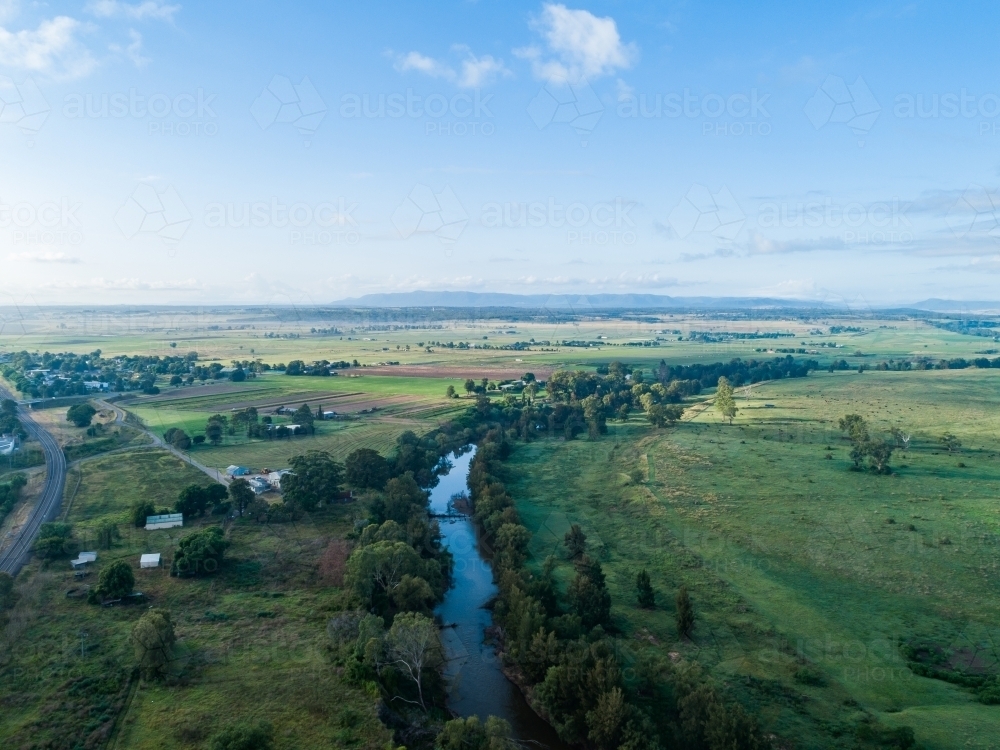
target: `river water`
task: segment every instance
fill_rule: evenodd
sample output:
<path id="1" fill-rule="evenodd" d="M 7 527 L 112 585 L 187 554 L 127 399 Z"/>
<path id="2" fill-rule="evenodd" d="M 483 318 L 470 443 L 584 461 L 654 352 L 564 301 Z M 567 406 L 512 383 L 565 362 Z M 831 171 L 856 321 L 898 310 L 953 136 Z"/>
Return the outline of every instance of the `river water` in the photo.
<path id="1" fill-rule="evenodd" d="M 484 723 L 489 714 L 500 717 L 510 722 L 515 738 L 540 744 L 555 750 L 567 750 L 553 729 L 530 708 L 518 688 L 505 677 L 493 648 L 484 642 L 484 630 L 492 624 L 492 614 L 484 605 L 497 593 L 489 560 L 481 551 L 475 526 L 470 518 L 453 508 L 452 497 L 468 493 L 467 478 L 470 463 L 475 453 L 474 448 L 461 455 L 452 454 L 448 458 L 451 468 L 431 491 L 430 508 L 439 521 L 444 544 L 452 553 L 454 560 L 453 584 L 436 612 L 444 626 L 441 635 L 448 661 L 445 672 L 449 688 L 449 707 L 462 716 L 477 715 Z"/>

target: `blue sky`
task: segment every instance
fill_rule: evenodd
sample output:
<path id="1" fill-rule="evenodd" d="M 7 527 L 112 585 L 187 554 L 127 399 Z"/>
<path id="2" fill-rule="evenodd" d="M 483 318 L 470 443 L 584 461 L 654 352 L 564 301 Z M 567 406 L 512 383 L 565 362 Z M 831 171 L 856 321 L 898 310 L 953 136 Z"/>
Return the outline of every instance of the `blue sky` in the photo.
<path id="1" fill-rule="evenodd" d="M 367 292 L 452 289 L 521 292 L 638 292 L 688 296 L 766 295 L 865 305 L 941 297 L 972 300 L 1000 298 L 1000 80 L 995 51 L 996 7 L 910 3 L 830 4 L 446 2 L 442 3 L 172 3 L 159 0 L 56 2 L 0 1 L 0 304 L 164 304 L 202 303 L 319 304 Z"/>

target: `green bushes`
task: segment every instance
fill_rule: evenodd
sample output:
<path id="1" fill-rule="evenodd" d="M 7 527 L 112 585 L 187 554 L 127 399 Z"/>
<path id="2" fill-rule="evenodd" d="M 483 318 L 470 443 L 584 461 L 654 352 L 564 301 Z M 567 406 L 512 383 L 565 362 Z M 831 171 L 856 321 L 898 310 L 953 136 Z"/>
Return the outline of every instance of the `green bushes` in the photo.
<path id="1" fill-rule="evenodd" d="M 564 540 L 577 572 L 562 603 L 552 575 L 554 565 L 550 558 L 540 572 L 531 573 L 523 566 L 529 533 L 519 522 L 513 502 L 500 478 L 503 468 L 500 460 L 512 451 L 503 431 L 495 428 L 487 433 L 470 467 L 469 480 L 475 519 L 480 523 L 494 549 L 493 568 L 500 592 L 494 608 L 494 620 L 504 631 L 503 656 L 522 680 L 564 741 L 601 750 L 626 747 L 632 750 L 651 750 L 674 746 L 720 750 L 754 750 L 767 746 L 754 720 L 740 705 L 725 701 L 715 686 L 694 667 L 676 668 L 670 661 L 646 654 L 636 667 L 637 679 L 625 681 L 616 654 L 615 643 L 606 636 L 613 628 L 610 597 L 599 562 L 586 554 L 586 538 L 580 527 L 571 528 Z M 636 582 L 643 607 L 652 604 L 652 584 L 640 574 Z M 681 589 L 688 603 L 685 631 L 693 627 L 693 613 L 685 589 Z M 441 745 L 461 733 L 457 727 L 442 734 Z"/>
<path id="2" fill-rule="evenodd" d="M 414 548 L 404 541 L 375 541 L 360 546 L 353 552 L 347 562 L 347 580 L 355 594 L 374 612 L 391 613 L 394 604 L 397 609 L 407 609 L 406 604 L 413 604 L 420 601 L 420 596 L 430 593 L 434 599 L 443 595 L 444 581 L 440 563 L 435 559 L 423 559 Z M 423 609 L 425 604 L 419 603 L 414 608 Z"/>
<path id="3" fill-rule="evenodd" d="M 323 503 L 336 499 L 340 491 L 340 485 L 343 480 L 343 467 L 332 459 L 329 453 L 324 451 L 310 451 L 306 453 L 292 458 L 290 462 L 291 472 L 281 478 L 281 486 L 285 503 L 294 503 L 310 513 Z"/>
<path id="4" fill-rule="evenodd" d="M 176 638 L 169 611 L 157 608 L 148 611 L 134 624 L 130 637 L 140 672 L 144 679 L 151 680 L 161 679 L 167 675 L 173 659 L 173 651 Z"/>
<path id="5" fill-rule="evenodd" d="M 352 452 L 345 461 L 346 479 L 349 485 L 361 489 L 369 489 L 382 490 L 389 478 L 390 470 L 389 463 L 377 451 L 367 448 L 362 448 Z"/>
<path id="6" fill-rule="evenodd" d="M 245 722 L 239 722 L 224 729 L 212 738 L 210 746 L 211 750 L 270 750 L 274 745 L 274 731 L 272 725 L 267 722 L 259 722 L 253 725 Z"/>
<path id="7" fill-rule="evenodd" d="M 117 525 L 110 521 L 102 521 L 97 528 L 97 542 L 100 549 L 109 550 L 114 546 L 114 542 L 121 538 L 121 535 Z"/>
<path id="8" fill-rule="evenodd" d="M 17 416 L 17 403 L 10 399 L 0 400 L 0 434 L 12 434 L 24 437 L 26 434 Z"/>
<path id="9" fill-rule="evenodd" d="M 153 503 L 149 501 L 137 501 L 131 505 L 130 512 L 133 524 L 135 528 L 141 528 L 145 526 L 147 517 L 156 515 L 156 509 Z"/>
<path id="10" fill-rule="evenodd" d="M 177 513 L 181 513 L 187 519 L 199 516 L 203 516 L 210 507 L 214 509 L 224 505 L 227 499 L 228 493 L 225 485 L 218 483 L 204 486 L 195 484 L 190 485 L 180 492 L 178 499 L 175 503 L 174 509 Z"/>
<path id="11" fill-rule="evenodd" d="M 76 547 L 72 540 L 72 524 L 51 522 L 43 524 L 40 529 L 38 538 L 35 543 L 34 550 L 42 559 L 51 560 L 70 556 L 76 552 Z"/>
<path id="12" fill-rule="evenodd" d="M 13 607 L 16 600 L 16 596 L 13 584 L 13 579 L 7 572 L 0 572 L 0 614 Z"/>
<path id="13" fill-rule="evenodd" d="M 224 553 L 230 543 L 225 539 L 221 528 L 213 526 L 191 534 L 180 540 L 171 568 L 170 575 L 180 577 L 192 577 L 206 575 L 214 573 L 221 567 Z"/>
<path id="14" fill-rule="evenodd" d="M 179 428 L 169 428 L 164 434 L 164 440 L 173 447 L 179 450 L 185 450 L 189 449 L 192 443 L 191 438 L 187 435 L 185 431 Z"/>
<path id="15" fill-rule="evenodd" d="M 849 414 L 839 420 L 838 425 L 840 429 L 846 433 L 852 445 L 850 456 L 852 460 L 852 470 L 860 471 L 866 468 L 873 473 L 880 474 L 891 474 L 892 470 L 889 464 L 893 450 L 893 444 L 889 441 L 879 438 L 874 438 L 870 436 L 868 423 L 859 414 Z M 868 459 L 867 468 L 864 459 Z"/>
<path id="16" fill-rule="evenodd" d="M 689 638 L 694 627 L 694 612 L 692 603 L 686 586 L 681 586 L 678 591 L 676 597 L 676 624 L 678 636 L 684 638 Z"/>
<path id="17" fill-rule="evenodd" d="M 655 604 L 655 594 L 651 584 L 650 577 L 647 570 L 644 569 L 638 573 L 636 578 L 637 598 L 638 604 L 641 608 L 648 609 L 654 608 Z"/>
<path id="18" fill-rule="evenodd" d="M 27 483 L 26 478 L 21 474 L 15 474 L 4 484 L 0 484 L 0 524 L 14 507 L 20 498 L 20 492 Z"/>
<path id="19" fill-rule="evenodd" d="M 96 605 L 107 599 L 120 599 L 126 597 L 132 592 L 135 582 L 134 572 L 128 562 L 124 560 L 118 560 L 104 567 L 100 573 L 97 586 L 91 589 L 88 595 L 88 601 Z"/>
<path id="20" fill-rule="evenodd" d="M 77 427 L 81 428 L 89 426 L 93 417 L 97 414 L 96 409 L 88 403 L 82 403 L 71 406 L 67 412 L 67 420 L 71 422 Z"/>
<path id="21" fill-rule="evenodd" d="M 506 721 L 491 715 L 483 725 L 477 715 L 466 718 L 459 718 L 446 722 L 435 743 L 436 750 L 513 750 L 520 745 L 511 739 L 511 727 Z"/>

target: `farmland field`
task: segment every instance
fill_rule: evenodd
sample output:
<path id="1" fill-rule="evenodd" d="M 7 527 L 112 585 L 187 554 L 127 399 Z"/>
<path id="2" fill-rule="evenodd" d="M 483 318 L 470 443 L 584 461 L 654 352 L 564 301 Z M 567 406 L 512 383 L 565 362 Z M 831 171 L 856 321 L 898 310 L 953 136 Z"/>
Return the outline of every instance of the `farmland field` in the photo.
<path id="1" fill-rule="evenodd" d="M 0 738 L 16 747 L 68 742 L 71 715 L 86 716 L 85 742 L 104 747 L 204 747 L 231 715 L 265 717 L 276 727 L 277 747 L 383 747 L 392 734 L 378 720 L 372 697 L 330 665 L 325 625 L 332 613 L 353 605 L 344 587 L 321 576 L 318 561 L 330 540 L 347 538 L 367 511 L 360 503 L 329 507 L 288 524 L 204 516 L 177 530 L 146 532 L 131 525 L 130 506 L 139 499 L 170 509 L 185 485 L 210 481 L 195 468 L 151 444 L 173 427 L 203 437 L 209 417 L 252 407 L 282 425 L 301 404 L 338 413 L 338 419 L 317 421 L 315 434 L 268 440 L 236 432 L 183 449 L 199 465 L 282 468 L 304 451 L 322 450 L 340 462 L 360 447 L 391 455 L 401 432 L 427 433 L 470 409 L 465 380 L 502 382 L 532 371 L 542 381 L 561 368 L 594 370 L 617 359 L 650 374 L 660 366 L 790 356 L 819 363 L 807 377 L 765 382 L 737 391 L 734 424 L 723 423 L 713 404 L 713 387 L 685 399 L 685 416 L 672 427 L 656 429 L 640 413 L 607 422 L 607 435 L 517 441 L 503 477 L 532 536 L 528 564 L 539 571 L 549 554 L 559 559 L 555 574 L 564 592 L 575 570 L 564 553 L 563 534 L 577 522 L 608 577 L 615 639 L 626 667 L 649 649 L 703 665 L 731 695 L 755 713 L 777 747 L 852 748 L 858 723 L 873 717 L 886 727 L 911 727 L 924 748 L 1000 748 L 1000 706 L 983 704 L 969 686 L 921 675 L 913 644 L 948 657 L 948 670 L 991 677 L 1000 670 L 1000 368 L 872 370 L 885 360 L 930 362 L 979 356 L 992 341 L 942 330 L 907 316 L 879 318 L 826 315 L 755 319 L 689 314 L 623 319 L 406 321 L 386 331 L 374 323 L 340 323 L 337 334 L 312 332 L 331 323 L 273 311 L 225 312 L 141 311 L 123 329 L 120 318 L 48 310 L 29 319 L 18 336 L 0 335 L 0 355 L 24 349 L 171 356 L 197 350 L 198 363 L 252 361 L 278 366 L 294 359 L 360 362 L 329 377 L 291 376 L 272 368 L 242 382 L 220 379 L 173 386 L 160 374 L 157 393 L 101 394 L 129 416 L 123 424 L 100 402 L 97 436 L 68 424 L 64 407 L 36 411 L 71 459 L 62 515 L 78 548 L 97 548 L 99 527 L 114 523 L 121 536 L 95 567 L 156 550 L 169 560 L 181 538 L 207 525 L 223 525 L 231 545 L 227 567 L 217 577 L 188 581 L 136 568 L 137 588 L 174 614 L 180 646 L 175 672 L 168 683 L 139 682 L 132 672 L 128 636 L 141 608 L 87 606 L 65 560 L 32 562 L 17 578 L 18 602 L 0 633 Z M 846 414 L 860 414 L 876 435 L 906 435 L 891 457 L 892 474 L 851 471 L 850 445 L 837 423 Z M 690 590 L 697 620 L 691 640 L 676 637 L 674 596 L 681 585 Z M 651 610 L 636 607 L 635 575 L 644 568 L 650 575 L 658 604 Z M 35 469 L 23 500 L 0 530 L 7 535 L 36 497 L 42 472 Z M 20 455 L 38 462 L 37 446 L 29 441 Z M 849 370 L 826 371 L 842 359 Z"/>
<path id="2" fill-rule="evenodd" d="M 569 523 L 580 523 L 606 569 L 615 604 L 613 615 L 629 644 L 644 644 L 648 639 L 707 665 L 759 709 L 780 736 L 798 737 L 802 747 L 830 747 L 829 727 L 848 727 L 867 711 L 889 726 L 911 725 L 919 741 L 933 747 L 1000 747 L 1000 710 L 977 702 L 966 688 L 912 673 L 900 644 L 926 638 L 958 653 L 976 653 L 994 671 L 1000 664 L 1000 611 L 997 572 L 1000 567 L 1000 379 L 996 372 L 840 373 L 764 385 L 745 403 L 733 427 L 708 410 L 670 430 L 654 431 L 634 423 L 609 426 L 609 434 L 597 443 L 540 441 L 514 451 L 508 480 L 533 539 L 534 561 L 558 551 Z M 893 476 L 853 473 L 836 420 L 848 412 L 858 412 L 883 427 L 900 426 L 913 434 L 909 448 L 897 454 Z M 672 595 L 681 584 L 689 586 L 701 620 L 692 642 L 676 640 Z M 647 567 L 661 603 L 652 613 L 635 607 L 634 575 Z M 936 439 L 945 430 L 962 435 L 961 456 L 942 450 Z M 813 686 L 796 681 L 796 672 L 807 666 L 821 673 Z M 573 568 L 563 564 L 564 582 Z"/>
<path id="3" fill-rule="evenodd" d="M 106 608 L 86 604 L 68 566 L 31 566 L 22 573 L 21 601 L 1 635 L 0 732 L 5 747 L 68 746 L 79 738 L 98 746 L 129 748 L 180 748 L 202 743 L 244 706 L 257 718 L 270 720 L 290 747 L 327 746 L 331 743 L 379 745 L 387 736 L 373 715 L 371 700 L 358 690 L 346 686 L 326 667 L 323 652 L 327 611 L 338 606 L 339 589 L 323 586 L 315 566 L 327 539 L 341 534 L 354 521 L 349 505 L 313 515 L 306 524 L 265 527 L 246 520 L 230 528 L 230 562 L 222 576 L 204 580 L 172 579 L 165 568 L 136 571 L 137 585 L 152 606 L 170 609 L 183 646 L 174 663 L 171 684 L 138 683 L 122 665 L 130 661 L 129 630 L 148 604 Z M 100 566 L 119 559 L 136 561 L 141 553 L 161 552 L 168 567 L 177 543 L 190 528 L 148 532 L 131 527 L 128 507 L 138 497 L 169 505 L 184 485 L 205 482 L 205 477 L 166 452 L 145 450 L 82 463 L 82 480 L 66 516 L 84 549 L 94 544 L 94 527 L 101 522 L 116 522 L 123 536 L 110 550 L 98 552 Z"/>

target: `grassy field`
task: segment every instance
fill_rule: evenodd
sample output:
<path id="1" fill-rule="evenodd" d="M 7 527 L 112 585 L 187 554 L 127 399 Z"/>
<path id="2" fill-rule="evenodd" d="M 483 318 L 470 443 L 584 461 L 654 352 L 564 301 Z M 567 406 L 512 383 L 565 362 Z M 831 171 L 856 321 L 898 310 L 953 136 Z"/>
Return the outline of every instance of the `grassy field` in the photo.
<path id="1" fill-rule="evenodd" d="M 138 589 L 146 593 L 152 605 L 172 610 L 180 647 L 169 685 L 139 684 L 131 675 L 130 629 L 146 605 L 105 608 L 86 604 L 65 560 L 42 566 L 34 562 L 18 579 L 21 598 L 0 638 L 0 736 L 4 747 L 74 747 L 169 748 L 204 746 L 212 734 L 236 718 L 267 719 L 276 727 L 277 747 L 381 747 L 389 737 L 376 718 L 372 698 L 342 683 L 326 658 L 326 619 L 340 604 L 340 590 L 321 581 L 316 565 L 328 539 L 342 536 L 353 525 L 354 506 L 340 506 L 315 514 L 305 523 L 266 526 L 237 521 L 227 533 L 232 544 L 222 571 L 214 577 L 192 580 L 171 578 L 165 569 L 139 571 L 138 558 L 142 552 L 161 552 L 168 565 L 177 542 L 193 528 L 147 532 L 130 527 L 127 506 L 139 496 L 160 505 L 169 505 L 185 484 L 205 481 L 203 476 L 165 452 L 146 449 L 81 463 L 82 480 L 67 514 L 82 548 L 92 544 L 95 524 L 109 520 L 118 524 L 123 536 L 112 550 L 99 552 L 98 568 L 120 558 L 134 563 Z"/>
<path id="2" fill-rule="evenodd" d="M 327 450 L 340 461 L 357 448 L 372 448 L 384 453 L 391 449 L 397 436 L 404 431 L 426 432 L 467 407 L 468 400 L 444 398 L 448 384 L 461 388 L 463 381 L 455 379 L 365 375 L 361 377 L 292 377 L 273 372 L 246 383 L 215 386 L 196 386 L 167 391 L 159 396 L 125 401 L 123 405 L 138 416 L 149 429 L 160 434 L 173 427 L 182 428 L 191 435 L 203 434 L 207 418 L 216 413 L 229 414 L 231 409 L 255 405 L 264 416 L 283 404 L 293 409 L 305 402 L 315 411 L 317 406 L 349 414 L 349 419 L 316 422 L 316 434 L 278 440 L 248 439 L 241 435 L 226 436 L 218 447 L 207 444 L 191 447 L 191 456 L 205 465 L 222 468 L 234 463 L 258 468 L 286 466 L 290 456 L 309 450 Z M 291 422 L 288 416 L 272 416 L 276 424 Z M 370 414 L 358 414 L 359 410 L 374 407 L 378 410 Z"/>
<path id="3" fill-rule="evenodd" d="M 510 486 L 533 537 L 534 561 L 560 550 L 562 536 L 571 521 L 581 523 L 606 570 L 615 604 L 614 617 L 630 649 L 650 641 L 703 663 L 765 717 L 769 728 L 807 748 L 831 747 L 831 733 L 846 732 L 867 711 L 889 726 L 910 725 L 927 748 L 1000 747 L 1000 707 L 979 704 L 969 689 L 912 674 L 899 648 L 900 639 L 925 638 L 961 654 L 975 653 L 994 670 L 1000 653 L 1000 604 L 997 571 L 1000 566 L 1000 408 L 1000 374 L 988 371 L 938 371 L 914 373 L 814 374 L 808 378 L 764 385 L 745 403 L 734 427 L 723 424 L 708 410 L 670 430 L 654 431 L 636 422 L 613 425 L 601 441 L 539 442 L 518 448 L 510 462 Z M 877 428 L 900 427 L 913 435 L 909 449 L 894 456 L 895 474 L 887 477 L 849 471 L 848 448 L 836 429 L 836 419 L 851 411 L 866 415 Z M 690 588 L 699 618 L 693 642 L 678 642 L 673 623 L 673 595 L 682 583 Z M 658 595 L 659 607 L 650 613 L 635 607 L 634 576 L 640 568 L 648 568 Z M 947 430 L 960 436 L 964 445 L 959 455 L 940 450 L 936 439 Z M 804 666 L 819 673 L 813 685 L 801 683 Z M 568 581 L 572 568 L 564 562 L 560 574 Z"/>
<path id="4" fill-rule="evenodd" d="M 969 357 L 994 343 L 989 339 L 946 332 L 914 318 L 810 313 L 781 319 L 772 311 L 721 317 L 717 314 L 646 314 L 616 319 L 586 308 L 574 311 L 584 317 L 566 321 L 567 310 L 537 311 L 531 320 L 408 320 L 402 311 L 393 322 L 397 330 L 380 330 L 388 324 L 384 313 L 363 322 L 345 320 L 345 314 L 335 309 L 311 310 L 276 307 L 239 309 L 135 309 L 112 311 L 27 308 L 9 313 L 0 335 L 0 352 L 21 350 L 89 352 L 99 348 L 105 355 L 128 354 L 174 355 L 194 350 L 203 360 L 260 359 L 271 364 L 298 359 L 358 360 L 366 366 L 389 360 L 411 365 L 455 371 L 457 377 L 475 376 L 478 371 L 501 368 L 511 372 L 602 362 L 615 358 L 653 365 L 663 358 L 672 363 L 704 362 L 741 357 L 767 356 L 754 350 L 790 346 L 811 348 L 817 344 L 836 343 L 841 349 L 816 348 L 824 356 L 878 353 L 885 356 L 925 355 L 937 358 Z M 426 345 L 433 341 L 504 345 L 533 340 L 550 344 L 532 346 L 530 351 L 450 348 Z M 708 340 L 691 336 L 700 333 L 717 335 L 725 333 L 779 332 L 792 335 L 778 339 Z M 837 325 L 865 329 L 830 335 L 829 327 Z M 587 348 L 561 346 L 561 341 L 586 341 L 595 344 Z M 319 332 L 334 326 L 341 332 L 335 335 Z M 657 339 L 655 347 L 639 346 Z"/>
<path id="5" fill-rule="evenodd" d="M 723 425 L 704 399 L 674 428 L 655 431 L 636 415 L 597 441 L 542 440 L 518 447 L 507 465 L 520 512 L 532 532 L 533 565 L 561 550 L 568 524 L 581 522 L 608 575 L 624 663 L 643 649 L 662 649 L 702 663 L 791 747 L 851 747 L 857 721 L 872 715 L 888 726 L 909 725 L 927 748 L 1000 748 L 1000 707 L 982 705 L 970 689 L 913 674 L 899 645 L 914 639 L 929 642 L 978 668 L 993 670 L 1000 655 L 1000 370 L 820 373 L 739 391 L 736 425 Z M 132 311 L 126 316 L 51 310 L 27 316 L 22 332 L 0 331 L 0 353 L 19 349 L 165 355 L 197 350 L 201 360 L 358 360 L 367 366 L 328 379 L 270 374 L 246 382 L 183 386 L 121 402 L 155 434 L 177 426 L 196 436 L 210 415 L 255 405 L 262 415 L 304 403 L 348 414 L 348 419 L 317 423 L 317 435 L 270 441 L 227 435 L 220 446 L 193 446 L 191 456 L 206 466 L 281 467 L 305 449 L 329 450 L 339 461 L 360 446 L 388 452 L 402 431 L 427 432 L 471 403 L 444 398 L 449 384 L 461 392 L 466 377 L 495 379 L 622 360 L 651 370 L 663 359 L 672 364 L 779 356 L 774 348 L 804 348 L 822 364 L 844 357 L 853 368 L 893 357 L 971 358 L 994 342 L 943 331 L 918 320 L 832 317 L 753 320 L 693 315 L 646 316 L 629 320 L 404 322 L 412 328 L 384 331 L 373 324 L 341 326 L 341 336 L 310 332 L 321 323 L 283 309 L 249 311 Z M 111 748 L 200 746 L 232 717 L 261 716 L 276 725 L 279 747 L 382 746 L 390 737 L 375 718 L 372 699 L 342 682 L 325 657 L 324 623 L 341 602 L 341 592 L 318 578 L 317 560 L 328 540 L 345 535 L 358 511 L 346 505 L 292 525 L 233 524 L 229 566 L 216 578 L 183 582 L 159 572 L 137 572 L 141 589 L 174 612 L 182 649 L 171 685 L 139 685 L 130 678 L 128 633 L 141 608 L 96 609 L 67 591 L 79 587 L 63 564 L 29 566 L 18 579 L 21 601 L 0 636 L 0 744 L 27 747 L 74 738 Z M 113 520 L 125 537 L 99 563 L 156 550 L 169 558 L 182 532 L 139 532 L 128 526 L 128 506 L 139 496 L 168 507 L 185 484 L 206 479 L 126 426 L 114 437 L 87 438 L 58 410 L 38 412 L 75 461 L 68 479 L 64 512 L 82 546 L 91 546 L 98 523 Z M 840 416 L 860 413 L 880 432 L 896 427 L 912 437 L 907 449 L 895 452 L 891 477 L 849 472 L 849 446 L 835 426 Z M 675 638 L 673 597 L 682 583 L 690 588 L 698 617 L 692 642 Z M 659 601 L 653 612 L 635 607 L 634 574 L 648 567 Z M 446 348 L 430 341 L 510 344 L 534 338 L 532 351 Z M 698 333 L 791 332 L 778 339 L 690 340 Z M 937 441 L 947 431 L 961 439 L 962 450 L 949 454 Z M 564 339 L 593 342 L 586 348 L 556 345 Z M 564 559 L 557 573 L 567 583 L 573 568 Z M 864 329 L 830 334 L 831 324 Z"/>

